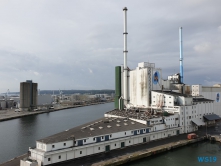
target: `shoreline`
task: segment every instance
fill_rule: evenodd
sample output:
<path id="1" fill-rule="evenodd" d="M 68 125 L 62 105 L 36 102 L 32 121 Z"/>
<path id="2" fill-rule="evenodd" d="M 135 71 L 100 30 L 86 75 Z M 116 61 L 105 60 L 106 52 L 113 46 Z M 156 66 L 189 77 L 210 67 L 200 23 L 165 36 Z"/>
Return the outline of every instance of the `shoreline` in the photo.
<path id="1" fill-rule="evenodd" d="M 5 121 L 19 118 L 27 116 L 35 115 L 40 114 L 53 112 L 58 111 L 74 108 L 89 106 L 94 105 L 104 104 L 114 102 L 112 101 L 109 101 L 105 102 L 101 102 L 88 104 L 82 105 L 78 105 L 68 106 L 60 108 L 52 109 L 41 111 L 33 111 L 27 112 L 29 111 L 21 112 L 14 112 L 14 109 L 2 110 L 0 111 L 0 123 L 1 122 Z M 3 111 L 7 112 L 8 111 L 13 112 L 12 115 L 8 115 L 8 117 L 2 113 L 1 112 L 2 111 L 3 113 Z M 2 117 L 2 115 L 4 116 L 6 117 Z"/>

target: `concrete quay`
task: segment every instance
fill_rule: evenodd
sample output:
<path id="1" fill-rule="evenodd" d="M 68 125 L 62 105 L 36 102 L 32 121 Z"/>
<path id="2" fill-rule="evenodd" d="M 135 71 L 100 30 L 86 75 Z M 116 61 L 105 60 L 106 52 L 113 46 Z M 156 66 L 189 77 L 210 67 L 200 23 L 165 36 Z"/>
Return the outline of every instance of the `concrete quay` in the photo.
<path id="1" fill-rule="evenodd" d="M 62 106 L 59 108 L 45 110 L 31 111 L 27 111 L 15 112 L 15 109 L 0 110 L 0 123 L 1 121 L 5 121 L 9 120 L 23 117 L 28 116 L 39 114 L 47 113 L 57 111 L 73 108 L 88 106 L 93 105 L 103 104 L 107 103 L 109 102 L 97 102 L 99 103 L 93 103 L 81 105 L 66 106 Z M 111 102 L 113 101 L 108 101 Z"/>
<path id="2" fill-rule="evenodd" d="M 206 138 L 207 137 L 202 137 L 197 139 L 191 140 L 181 140 L 177 142 L 174 142 L 166 144 L 159 146 L 157 146 L 153 148 L 143 150 L 132 153 L 117 157 L 117 158 L 107 160 L 103 161 L 93 164 L 91 165 L 94 166 L 115 166 L 124 164 L 137 160 L 151 156 L 161 153 L 177 148 L 191 144 L 201 141 L 205 140 Z"/>

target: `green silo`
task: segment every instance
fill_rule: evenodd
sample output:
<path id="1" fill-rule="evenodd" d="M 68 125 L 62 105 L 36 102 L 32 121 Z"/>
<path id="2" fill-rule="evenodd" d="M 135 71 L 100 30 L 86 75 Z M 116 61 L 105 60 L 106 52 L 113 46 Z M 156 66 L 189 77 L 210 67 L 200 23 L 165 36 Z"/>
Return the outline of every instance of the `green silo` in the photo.
<path id="1" fill-rule="evenodd" d="M 121 96 L 121 66 L 116 66 L 115 69 L 115 109 L 119 109 L 119 99 Z M 123 101 L 121 98 L 120 103 L 120 109 L 124 108 L 123 107 Z"/>

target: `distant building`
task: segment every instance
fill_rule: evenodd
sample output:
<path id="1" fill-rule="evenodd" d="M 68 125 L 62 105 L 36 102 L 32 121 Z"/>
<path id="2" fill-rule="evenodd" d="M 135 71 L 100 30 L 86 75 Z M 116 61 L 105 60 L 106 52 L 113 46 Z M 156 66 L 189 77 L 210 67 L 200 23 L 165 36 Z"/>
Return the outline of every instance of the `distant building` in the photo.
<path id="1" fill-rule="evenodd" d="M 38 98 L 37 105 L 44 105 L 47 104 L 45 105 L 50 104 L 52 103 L 52 95 L 48 94 L 42 94 L 38 95 Z"/>
<path id="2" fill-rule="evenodd" d="M 37 108 L 37 98 L 38 92 L 37 88 L 38 84 L 37 83 L 33 83 L 32 80 L 28 80 L 25 82 L 21 82 L 20 85 L 20 107 L 21 111 L 26 111 L 31 110 L 35 108 Z"/>

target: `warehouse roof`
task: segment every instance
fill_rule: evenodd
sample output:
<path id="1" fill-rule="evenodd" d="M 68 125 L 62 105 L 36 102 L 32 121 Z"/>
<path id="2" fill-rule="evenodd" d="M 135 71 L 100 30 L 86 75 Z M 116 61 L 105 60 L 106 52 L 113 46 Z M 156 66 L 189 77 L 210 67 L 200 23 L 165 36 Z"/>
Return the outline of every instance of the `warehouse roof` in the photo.
<path id="1" fill-rule="evenodd" d="M 202 116 L 207 120 L 209 121 L 212 120 L 220 120 L 221 119 L 218 115 L 214 114 L 210 114 L 212 115 L 206 115 Z"/>
<path id="2" fill-rule="evenodd" d="M 146 125 L 133 121 L 129 119 L 123 118 L 102 118 L 97 120 L 96 120 L 86 124 L 70 129 L 59 133 L 45 138 L 43 139 L 37 140 L 37 141 L 45 143 L 51 143 L 62 142 L 68 140 L 79 139 L 83 138 L 94 137 L 102 135 L 110 135 L 108 134 L 119 132 L 131 130 L 142 129 L 148 128 Z"/>

